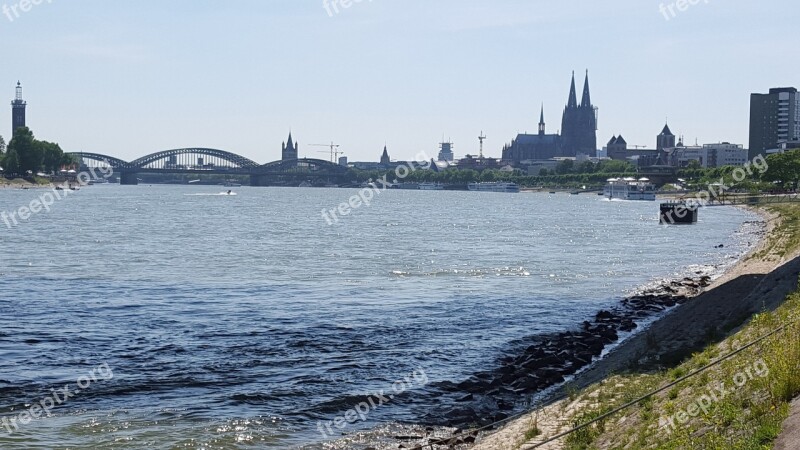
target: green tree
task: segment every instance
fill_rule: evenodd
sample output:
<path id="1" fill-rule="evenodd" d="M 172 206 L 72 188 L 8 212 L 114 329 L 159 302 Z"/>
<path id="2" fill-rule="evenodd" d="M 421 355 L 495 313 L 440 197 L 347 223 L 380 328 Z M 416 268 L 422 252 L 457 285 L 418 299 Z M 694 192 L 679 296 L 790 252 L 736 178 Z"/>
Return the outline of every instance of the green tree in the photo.
<path id="1" fill-rule="evenodd" d="M 0 135 L 0 154 L 1 156 L 4 152 L 5 154 L 6 147 L 6 143 L 3 137 L 3 136 Z"/>
<path id="2" fill-rule="evenodd" d="M 690 160 L 687 166 L 688 169 L 691 170 L 698 170 L 702 169 L 702 167 L 699 161 L 697 160 Z"/>
<path id="3" fill-rule="evenodd" d="M 13 148 L 9 148 L 8 152 L 6 152 L 2 160 L 2 166 L 6 174 L 20 174 L 20 168 L 19 159 L 16 152 Z"/>
<path id="4" fill-rule="evenodd" d="M 65 162 L 65 154 L 57 143 L 52 143 L 45 141 L 36 141 L 35 145 L 39 146 L 42 154 L 42 167 L 44 171 L 51 172 L 56 172 Z"/>
<path id="5" fill-rule="evenodd" d="M 800 149 L 779 154 L 775 154 L 767 156 L 768 169 L 762 176 L 762 180 L 769 182 L 780 184 L 784 188 L 789 185 L 796 188 L 800 179 Z"/>
<path id="6" fill-rule="evenodd" d="M 484 170 L 480 175 L 480 181 L 485 182 L 493 182 L 497 180 L 497 175 L 496 171 L 492 170 Z"/>
<path id="7" fill-rule="evenodd" d="M 14 136 L 8 146 L 9 151 L 13 149 L 16 152 L 19 163 L 19 171 L 23 174 L 28 171 L 36 172 L 41 169 L 43 158 L 43 150 L 41 146 L 36 144 L 33 134 L 29 128 L 25 127 L 20 127 L 15 131 Z"/>
<path id="8" fill-rule="evenodd" d="M 585 174 L 594 173 L 596 169 L 595 165 L 592 161 L 588 160 L 584 161 L 577 166 L 577 172 L 580 173 Z"/>
<path id="9" fill-rule="evenodd" d="M 635 170 L 634 166 L 627 161 L 615 160 L 604 160 L 599 163 L 597 167 L 597 171 L 601 173 L 627 173 L 634 172 Z"/>
<path id="10" fill-rule="evenodd" d="M 566 159 L 559 162 L 555 169 L 556 173 L 562 175 L 572 173 L 574 166 L 574 160 L 570 159 Z"/>

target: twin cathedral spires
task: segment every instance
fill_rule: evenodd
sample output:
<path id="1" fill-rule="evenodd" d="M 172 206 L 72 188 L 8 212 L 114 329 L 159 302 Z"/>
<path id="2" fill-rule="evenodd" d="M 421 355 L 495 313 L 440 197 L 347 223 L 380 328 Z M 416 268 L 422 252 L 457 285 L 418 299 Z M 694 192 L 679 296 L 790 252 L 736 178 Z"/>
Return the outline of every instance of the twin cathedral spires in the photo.
<path id="1" fill-rule="evenodd" d="M 518 134 L 511 144 L 505 146 L 503 150 L 503 160 L 517 164 L 523 161 L 534 160 L 543 160 L 555 157 L 574 157 L 580 154 L 595 156 L 597 148 L 597 108 L 592 104 L 591 99 L 588 75 L 587 71 L 580 105 L 578 102 L 574 71 L 573 73 L 568 100 L 563 112 L 560 134 L 546 134 L 543 105 L 541 111 L 537 134 Z"/>

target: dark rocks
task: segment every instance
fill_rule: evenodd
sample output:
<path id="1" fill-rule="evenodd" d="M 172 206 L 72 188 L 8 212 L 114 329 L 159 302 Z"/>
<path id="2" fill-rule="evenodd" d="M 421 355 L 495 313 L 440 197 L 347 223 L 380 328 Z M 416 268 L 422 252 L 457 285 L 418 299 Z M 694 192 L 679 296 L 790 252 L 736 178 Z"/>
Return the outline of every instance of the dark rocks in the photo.
<path id="1" fill-rule="evenodd" d="M 669 309 L 685 303 L 712 283 L 709 276 L 666 282 L 650 290 L 626 298 L 615 308 L 600 311 L 590 320 L 584 321 L 572 331 L 537 336 L 532 338 L 532 343 L 518 355 L 508 356 L 497 359 L 500 366 L 489 372 L 477 373 L 467 380 L 457 384 L 448 382 L 438 383 L 437 387 L 452 399 L 451 409 L 439 417 L 443 420 L 433 420 L 449 426 L 458 426 L 487 424 L 508 416 L 500 411 L 513 411 L 520 397 L 540 392 L 544 389 L 564 382 L 566 377 L 589 365 L 609 345 L 618 341 L 621 333 L 630 333 L 638 328 L 637 322 L 660 314 Z"/>

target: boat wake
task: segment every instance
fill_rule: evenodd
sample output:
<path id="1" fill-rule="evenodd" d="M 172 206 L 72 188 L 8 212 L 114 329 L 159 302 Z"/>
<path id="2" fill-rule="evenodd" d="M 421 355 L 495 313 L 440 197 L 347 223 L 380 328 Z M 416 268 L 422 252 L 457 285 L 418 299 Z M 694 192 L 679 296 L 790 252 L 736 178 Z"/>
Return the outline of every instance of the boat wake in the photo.
<path id="1" fill-rule="evenodd" d="M 184 196 L 236 196 L 239 194 L 232 192 L 222 192 L 218 193 L 200 193 L 188 194 L 184 194 Z"/>

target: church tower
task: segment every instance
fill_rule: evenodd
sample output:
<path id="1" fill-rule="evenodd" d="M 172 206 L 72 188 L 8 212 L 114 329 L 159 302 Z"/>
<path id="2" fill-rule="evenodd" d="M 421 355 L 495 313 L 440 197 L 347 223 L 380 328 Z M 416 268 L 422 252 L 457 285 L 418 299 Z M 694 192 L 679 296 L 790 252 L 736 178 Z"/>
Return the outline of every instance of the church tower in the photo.
<path id="1" fill-rule="evenodd" d="M 287 143 L 282 144 L 282 161 L 290 160 L 294 160 L 298 159 L 298 152 L 299 144 L 293 143 L 293 139 L 290 131 Z"/>
<path id="2" fill-rule="evenodd" d="M 543 108 L 543 105 L 542 105 L 540 117 L 540 120 L 538 128 L 538 132 L 540 136 L 546 135 L 545 134 L 546 129 L 545 124 Z"/>
<path id="3" fill-rule="evenodd" d="M 564 156 L 576 156 L 579 152 L 592 156 L 596 155 L 597 145 L 596 131 L 597 131 L 596 109 L 591 102 L 588 74 L 587 70 L 581 103 L 579 105 L 577 100 L 574 71 L 573 73 L 569 97 L 562 119 L 562 139 Z"/>
<path id="4" fill-rule="evenodd" d="M 381 157 L 380 159 L 380 163 L 384 165 L 389 165 L 391 162 L 390 158 L 388 153 L 387 146 L 384 146 L 383 152 Z"/>
<path id="5" fill-rule="evenodd" d="M 18 81 L 16 88 L 16 93 L 15 100 L 12 101 L 12 137 L 18 128 L 26 126 L 26 107 L 27 103 L 23 100 L 22 89 L 21 83 Z"/>
<path id="6" fill-rule="evenodd" d="M 660 152 L 667 148 L 674 148 L 676 145 L 676 136 L 672 133 L 667 124 L 666 123 L 662 131 L 657 137 L 657 150 Z"/>

